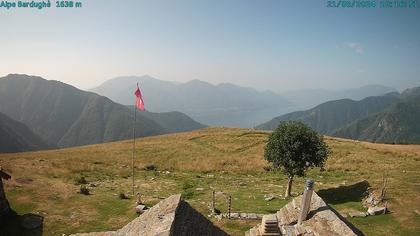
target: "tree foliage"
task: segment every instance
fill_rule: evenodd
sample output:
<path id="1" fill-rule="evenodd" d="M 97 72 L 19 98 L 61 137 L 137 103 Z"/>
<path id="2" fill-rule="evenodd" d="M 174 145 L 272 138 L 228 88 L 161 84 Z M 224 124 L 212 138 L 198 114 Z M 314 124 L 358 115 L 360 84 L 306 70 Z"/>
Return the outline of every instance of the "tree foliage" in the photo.
<path id="1" fill-rule="evenodd" d="M 322 136 L 317 134 L 313 129 L 301 122 L 291 121 L 281 123 L 271 135 L 265 148 L 264 158 L 268 161 L 272 163 L 275 168 L 281 168 L 289 178 L 293 178 L 293 176 L 299 176 L 301 177 L 305 175 L 305 171 L 310 167 L 321 167 L 324 165 L 327 158 L 330 153 L 330 150 L 324 141 Z"/>

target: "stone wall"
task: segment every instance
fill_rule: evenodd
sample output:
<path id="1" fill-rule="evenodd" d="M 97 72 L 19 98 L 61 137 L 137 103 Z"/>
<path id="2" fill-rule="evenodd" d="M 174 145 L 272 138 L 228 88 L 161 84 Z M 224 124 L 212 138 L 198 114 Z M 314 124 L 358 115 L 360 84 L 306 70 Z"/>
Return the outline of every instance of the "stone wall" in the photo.
<path id="1" fill-rule="evenodd" d="M 189 235 L 218 236 L 226 236 L 226 233 L 214 225 L 206 218 L 184 201 L 181 200 L 181 195 L 179 194 L 167 198 L 154 206 L 119 230 L 115 231 L 101 232 L 97 232 L 81 234 L 75 234 L 78 236 L 132 236 L 136 235 L 155 236 L 185 236 Z"/>

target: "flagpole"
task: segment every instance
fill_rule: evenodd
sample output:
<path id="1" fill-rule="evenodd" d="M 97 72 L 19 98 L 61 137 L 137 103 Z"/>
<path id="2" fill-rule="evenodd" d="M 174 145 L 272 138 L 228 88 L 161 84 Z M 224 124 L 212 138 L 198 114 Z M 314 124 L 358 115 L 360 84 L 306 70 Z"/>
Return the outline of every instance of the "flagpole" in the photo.
<path id="1" fill-rule="evenodd" d="M 135 193 L 134 186 L 134 165 L 135 149 L 135 139 L 136 123 L 136 104 L 134 107 L 134 117 L 133 134 L 133 142 L 132 159 L 132 191 L 133 197 Z"/>
<path id="2" fill-rule="evenodd" d="M 136 117 L 137 109 L 144 110 L 144 105 L 139 87 L 137 82 L 137 90 L 135 91 L 136 101 L 134 107 L 134 115 L 133 134 L 133 141 L 132 160 L 132 193 L 134 197 L 135 192 L 135 188 L 134 181 L 135 180 L 134 169 L 135 150 L 136 132 Z"/>

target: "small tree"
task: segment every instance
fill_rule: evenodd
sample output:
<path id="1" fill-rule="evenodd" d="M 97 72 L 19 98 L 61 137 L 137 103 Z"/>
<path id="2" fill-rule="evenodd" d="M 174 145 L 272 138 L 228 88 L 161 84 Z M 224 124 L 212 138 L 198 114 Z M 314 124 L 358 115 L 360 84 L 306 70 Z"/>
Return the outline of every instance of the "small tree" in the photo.
<path id="1" fill-rule="evenodd" d="M 281 168 L 288 177 L 288 183 L 286 191 L 286 197 L 290 197 L 291 189 L 294 176 L 304 177 L 305 171 L 310 167 L 322 167 L 331 151 L 323 140 L 323 137 L 302 122 L 290 121 L 288 122 L 282 122 L 271 135 L 265 148 L 264 158 L 268 161 L 271 162 L 276 169 L 280 169 Z"/>

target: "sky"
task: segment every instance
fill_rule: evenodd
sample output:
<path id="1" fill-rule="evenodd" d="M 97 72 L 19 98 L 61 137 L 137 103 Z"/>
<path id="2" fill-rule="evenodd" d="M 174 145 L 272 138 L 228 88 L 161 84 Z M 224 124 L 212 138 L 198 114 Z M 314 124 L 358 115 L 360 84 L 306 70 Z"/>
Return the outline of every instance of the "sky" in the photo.
<path id="1" fill-rule="evenodd" d="M 201 0 L 153 0 L 149 1 L 133 0 L 81 0 L 82 8 L 64 9 L 53 8 L 39 10 L 17 8 L 8 10 L 0 7 L 0 76 L 15 73 L 38 75 L 50 80 L 59 80 L 82 89 L 90 89 L 113 77 L 131 75 L 148 75 L 163 80 L 178 81 L 201 80 L 216 84 L 228 82 L 261 90 L 269 89 L 278 92 L 305 88 L 317 88 L 336 89 L 364 86 L 370 84 L 379 84 L 401 89 L 420 85 L 420 8 L 385 9 L 378 6 L 370 9 L 342 8 L 328 8 L 326 0 L 297 1 Z"/>

